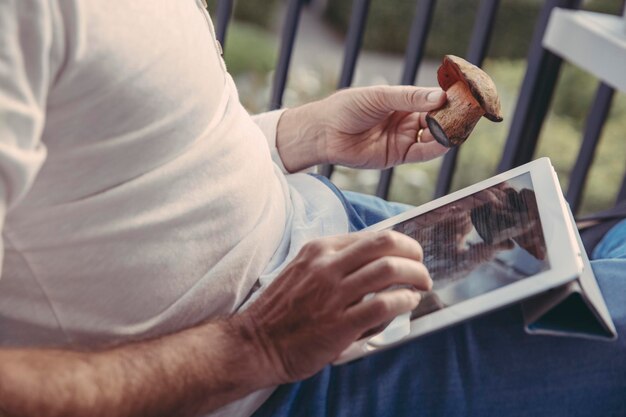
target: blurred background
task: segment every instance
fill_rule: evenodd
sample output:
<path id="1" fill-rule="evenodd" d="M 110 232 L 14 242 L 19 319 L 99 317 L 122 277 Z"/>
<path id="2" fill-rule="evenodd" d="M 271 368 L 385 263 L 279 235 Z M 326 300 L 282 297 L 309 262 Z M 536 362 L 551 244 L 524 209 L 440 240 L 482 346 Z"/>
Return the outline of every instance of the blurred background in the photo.
<path id="1" fill-rule="evenodd" d="M 482 119 L 459 154 L 459 160 L 452 187 L 455 190 L 492 176 L 500 159 L 526 66 L 526 56 L 542 0 L 505 0 L 497 15 L 495 31 L 484 67 L 494 80 L 501 98 L 504 122 L 495 124 Z M 225 44 L 225 61 L 237 84 L 242 102 L 252 114 L 269 109 L 270 87 L 279 46 L 281 25 L 285 12 L 286 2 L 282 0 L 237 0 L 234 9 L 234 19 L 229 28 Z M 348 24 L 352 0 L 310 0 L 302 13 L 284 101 L 285 106 L 290 107 L 326 96 L 335 90 L 342 62 L 344 37 Z M 550 111 L 542 130 L 535 157 L 549 156 L 557 169 L 562 186 L 565 190 L 582 139 L 583 125 L 599 82 L 596 78 L 569 64 L 564 62 Z M 363 50 L 359 58 L 353 85 L 399 84 L 410 25 L 415 11 L 415 0 L 372 0 L 365 33 Z M 624 174 L 626 155 L 626 96 L 618 92 L 615 96 L 609 119 L 605 125 L 584 192 L 580 215 L 612 207 Z M 418 72 L 416 85 L 437 86 L 436 70 L 444 54 L 465 56 L 479 0 L 439 0 L 437 4 L 433 23 L 426 47 L 426 56 Z M 426 163 L 406 165 L 395 170 L 389 199 L 417 205 L 432 199 L 441 159 Z M 358 170 L 337 167 L 332 179 L 340 188 L 374 194 L 380 171 Z M 619 15 L 621 0 L 584 0 L 581 9 Z M 209 11 L 215 16 L 217 0 L 209 2 Z"/>

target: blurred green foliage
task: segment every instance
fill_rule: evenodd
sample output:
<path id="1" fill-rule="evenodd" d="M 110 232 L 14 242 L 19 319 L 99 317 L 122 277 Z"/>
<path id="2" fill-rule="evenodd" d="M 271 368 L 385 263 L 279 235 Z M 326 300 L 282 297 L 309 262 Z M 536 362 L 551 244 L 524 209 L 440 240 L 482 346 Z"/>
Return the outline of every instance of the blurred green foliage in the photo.
<path id="1" fill-rule="evenodd" d="M 248 72 L 264 74 L 270 72 L 276 63 L 277 49 L 275 37 L 266 31 L 253 24 L 234 21 L 229 28 L 227 43 L 224 53 L 224 58 L 229 72 L 233 75 L 237 75 Z"/>
<path id="2" fill-rule="evenodd" d="M 267 28 L 271 27 L 274 22 L 274 18 L 277 7 L 281 0 L 237 0 L 235 3 L 234 14 L 236 19 L 252 23 Z"/>
<path id="3" fill-rule="evenodd" d="M 465 55 L 480 0 L 438 0 L 435 9 L 433 23 L 426 47 L 426 56 L 439 57 L 445 54 Z M 495 57 L 514 58 L 525 57 L 530 43 L 538 14 L 543 3 L 543 0 L 508 0 L 500 5 L 496 19 L 493 38 L 490 47 L 489 56 Z M 367 25 L 364 38 L 365 48 L 383 51 L 403 53 L 406 47 L 411 23 L 415 13 L 416 0 L 383 0 L 371 2 Z M 328 22 L 340 32 L 345 33 L 349 22 L 352 0 L 330 0 L 324 13 Z M 620 6 L 620 0 L 589 0 L 584 3 L 584 9 L 613 13 L 617 13 Z"/>
<path id="4" fill-rule="evenodd" d="M 261 1 L 255 0 L 236 0 L 234 4 L 233 12 L 235 20 L 251 23 L 264 28 L 268 28 L 272 27 L 280 0 L 265 0 Z M 218 0 L 207 0 L 209 12 L 214 16 L 217 6 Z"/>

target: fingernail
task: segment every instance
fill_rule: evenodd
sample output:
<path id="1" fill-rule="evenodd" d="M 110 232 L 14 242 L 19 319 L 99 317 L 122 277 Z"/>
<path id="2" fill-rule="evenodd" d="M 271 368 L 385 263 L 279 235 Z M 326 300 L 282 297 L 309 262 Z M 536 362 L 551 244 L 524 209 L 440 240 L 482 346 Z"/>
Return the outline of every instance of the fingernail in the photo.
<path id="1" fill-rule="evenodd" d="M 417 292 L 414 292 L 413 295 L 415 302 L 418 303 L 421 301 L 422 297 L 421 293 Z"/>
<path id="2" fill-rule="evenodd" d="M 443 95 L 443 91 L 439 90 L 436 90 L 429 92 L 426 97 L 428 102 L 432 102 L 435 103 L 440 101 Z"/>

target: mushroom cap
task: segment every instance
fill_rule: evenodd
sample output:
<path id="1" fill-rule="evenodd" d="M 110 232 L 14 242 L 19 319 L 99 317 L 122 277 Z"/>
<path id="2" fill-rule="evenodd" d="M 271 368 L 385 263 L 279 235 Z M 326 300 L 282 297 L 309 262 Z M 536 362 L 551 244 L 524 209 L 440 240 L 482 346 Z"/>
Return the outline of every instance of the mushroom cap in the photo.
<path id="1" fill-rule="evenodd" d="M 485 117 L 492 121 L 497 122 L 502 121 L 501 108 L 499 99 L 496 87 L 492 79 L 482 69 L 459 57 L 452 55 L 445 55 L 442 63 L 437 72 L 438 81 L 443 90 L 446 90 L 455 83 L 462 80 L 468 87 L 471 93 L 481 106 L 485 112 Z"/>

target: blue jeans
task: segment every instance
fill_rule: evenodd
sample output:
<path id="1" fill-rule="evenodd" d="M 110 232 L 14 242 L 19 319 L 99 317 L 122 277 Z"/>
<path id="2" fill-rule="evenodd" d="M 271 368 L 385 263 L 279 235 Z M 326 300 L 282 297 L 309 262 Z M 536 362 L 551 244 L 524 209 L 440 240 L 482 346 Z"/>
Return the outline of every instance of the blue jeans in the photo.
<path id="1" fill-rule="evenodd" d="M 626 220 L 612 229 L 595 250 L 592 266 L 618 331 L 619 339 L 615 342 L 589 341 L 581 339 L 544 336 L 530 336 L 524 333 L 520 306 L 512 306 L 418 339 L 391 350 L 340 366 L 329 366 L 307 380 L 279 387 L 253 416 L 257 417 L 388 416 L 400 417 L 409 416 L 554 416 L 626 416 Z M 347 192 L 341 193 L 331 186 L 344 202 L 353 228 L 358 229 L 404 211 L 408 206 L 390 204 L 378 198 Z"/>

